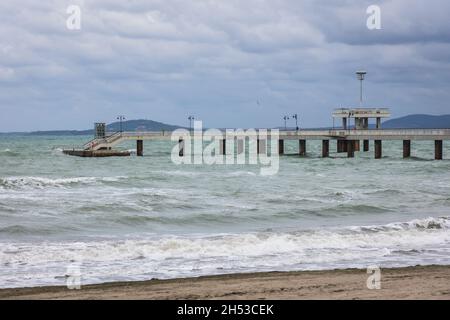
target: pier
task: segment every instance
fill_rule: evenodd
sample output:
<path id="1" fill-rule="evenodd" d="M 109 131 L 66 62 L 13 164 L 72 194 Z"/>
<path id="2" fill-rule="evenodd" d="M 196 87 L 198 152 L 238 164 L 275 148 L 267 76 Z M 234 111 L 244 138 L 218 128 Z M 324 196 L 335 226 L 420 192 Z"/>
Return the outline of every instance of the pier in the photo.
<path id="1" fill-rule="evenodd" d="M 381 129 L 381 119 L 391 116 L 388 108 L 357 108 L 353 109 L 339 108 L 333 114 L 333 122 L 337 119 L 341 119 L 342 126 L 337 128 L 318 130 L 283 130 L 278 132 L 278 148 L 274 151 L 281 155 L 285 154 L 284 141 L 293 140 L 298 141 L 298 156 L 307 156 L 307 140 L 322 140 L 322 157 L 326 158 L 330 156 L 331 141 L 336 141 L 336 153 L 347 153 L 348 158 L 353 158 L 356 152 L 369 152 L 372 141 L 375 158 L 380 160 L 383 156 L 383 141 L 390 141 L 394 140 L 403 141 L 403 158 L 411 158 L 412 141 L 427 141 L 434 142 L 434 160 L 443 160 L 443 141 L 450 140 L 450 129 Z M 136 141 L 136 156 L 144 156 L 144 140 L 171 140 L 174 132 L 164 131 L 118 132 L 107 135 L 105 123 L 95 123 L 95 138 L 88 142 L 80 149 L 65 149 L 64 154 L 86 157 L 129 156 L 131 152 L 115 150 L 114 148 L 125 141 Z M 257 130 L 239 130 L 234 132 L 232 138 L 236 140 L 237 150 L 238 155 L 244 152 L 245 138 L 254 139 L 257 143 L 257 153 L 266 153 L 267 141 L 259 139 Z M 178 134 L 179 155 L 184 157 L 185 139 L 217 138 L 207 131 L 185 130 L 183 134 Z M 231 151 L 227 147 L 227 131 L 217 131 L 222 134 L 219 144 L 219 153 L 224 155 Z M 259 131 L 264 130 L 268 133 L 267 139 L 270 139 L 271 129 L 259 129 Z M 375 119 L 375 128 L 370 128 L 370 119 Z"/>
<path id="2" fill-rule="evenodd" d="M 284 155 L 284 142 L 290 140 L 297 140 L 299 147 L 298 156 L 305 156 L 307 152 L 307 142 L 311 140 L 322 140 L 322 157 L 329 157 L 332 140 L 336 145 L 336 153 L 347 153 L 349 158 L 354 157 L 355 153 L 361 150 L 359 141 L 363 141 L 362 152 L 369 152 L 371 143 L 373 144 L 374 158 L 381 159 L 383 152 L 382 147 L 384 141 L 403 141 L 403 157 L 408 159 L 411 155 L 412 141 L 429 141 L 435 145 L 435 160 L 443 160 L 443 141 L 450 140 L 450 129 L 333 129 L 327 130 L 288 130 L 279 132 L 278 151 L 280 155 Z M 129 155 L 129 152 L 114 151 L 115 147 L 126 141 L 136 141 L 136 155 L 141 157 L 144 153 L 144 141 L 151 140 L 170 140 L 172 132 L 121 132 L 100 138 L 96 138 L 85 144 L 83 150 L 63 150 L 66 154 L 85 157 L 118 156 Z M 183 155 L 184 140 L 188 138 L 199 139 L 207 133 L 197 134 L 193 132 L 189 136 L 179 137 L 180 155 Z M 221 140 L 221 154 L 226 154 L 226 140 Z M 265 143 L 259 141 L 258 145 L 259 153 L 265 152 Z M 235 137 L 240 141 L 253 133 L 247 131 L 244 135 Z M 253 138 L 257 139 L 257 132 Z"/>

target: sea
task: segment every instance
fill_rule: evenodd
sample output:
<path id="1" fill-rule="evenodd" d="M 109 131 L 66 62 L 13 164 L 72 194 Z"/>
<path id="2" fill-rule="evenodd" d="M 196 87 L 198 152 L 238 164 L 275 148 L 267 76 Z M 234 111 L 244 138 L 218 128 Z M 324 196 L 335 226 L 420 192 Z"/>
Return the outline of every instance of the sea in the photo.
<path id="1" fill-rule="evenodd" d="M 79 273 L 82 284 L 176 278 L 223 274 L 274 271 L 319 270 L 378 267 L 383 268 L 422 265 L 450 265 L 450 147 L 444 144 L 444 161 L 434 161 L 434 142 L 412 142 L 412 158 L 402 159 L 402 141 L 383 141 L 383 159 L 374 159 L 372 144 L 370 152 L 357 152 L 354 159 L 336 153 L 335 142 L 330 143 L 330 158 L 321 158 L 321 142 L 307 141 L 307 157 L 298 157 L 298 141 L 287 141 L 277 175 L 262 176 L 258 165 L 177 165 L 172 162 L 171 153 L 175 143 L 168 141 L 144 141 L 144 157 L 81 158 L 64 155 L 61 150 L 66 146 L 81 145 L 91 137 L 4 135 L 0 137 L 0 288 L 29 287 L 66 284 L 74 270 Z M 120 146 L 135 153 L 136 146 L 131 142 Z"/>

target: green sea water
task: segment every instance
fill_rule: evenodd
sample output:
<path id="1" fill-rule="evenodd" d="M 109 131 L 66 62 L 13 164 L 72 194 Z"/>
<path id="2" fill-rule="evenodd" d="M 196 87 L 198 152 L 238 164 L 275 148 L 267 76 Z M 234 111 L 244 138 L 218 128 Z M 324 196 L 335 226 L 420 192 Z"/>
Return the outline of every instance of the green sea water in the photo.
<path id="1" fill-rule="evenodd" d="M 271 176 L 262 176 L 258 165 L 174 165 L 170 156 L 174 143 L 167 141 L 145 141 L 145 157 L 95 158 L 82 158 L 67 156 L 62 153 L 63 146 L 81 145 L 91 137 L 60 137 L 0 136 L 0 287 L 32 286 L 64 283 L 68 268 L 75 265 L 81 269 L 83 283 L 192 276 L 227 273 L 278 270 L 310 270 L 370 266 L 405 266 L 421 264 L 450 264 L 450 146 L 444 143 L 444 161 L 434 161 L 434 142 L 412 142 L 412 159 L 402 159 L 402 142 L 385 141 L 383 145 L 383 159 L 374 159 L 372 145 L 370 153 L 358 152 L 353 160 L 335 152 L 335 142 L 330 142 L 331 158 L 321 159 L 321 142 L 308 142 L 306 157 L 298 157 L 298 142 L 287 141 L 285 151 L 290 154 L 280 158 L 279 174 Z M 119 146 L 132 151 L 137 147 L 132 142 Z"/>

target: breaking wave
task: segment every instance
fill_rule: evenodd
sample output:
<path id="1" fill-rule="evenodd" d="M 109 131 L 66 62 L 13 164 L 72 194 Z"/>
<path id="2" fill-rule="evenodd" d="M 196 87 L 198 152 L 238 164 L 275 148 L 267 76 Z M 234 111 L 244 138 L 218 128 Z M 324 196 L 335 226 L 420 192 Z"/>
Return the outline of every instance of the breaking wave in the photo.
<path id="1" fill-rule="evenodd" d="M 22 189 L 27 188 L 42 189 L 48 187 L 52 187 L 61 188 L 68 187 L 74 185 L 91 184 L 111 182 L 116 182 L 122 179 L 124 179 L 127 177 L 83 177 L 61 178 L 55 178 L 55 179 L 43 177 L 30 177 L 12 177 L 0 178 L 0 188 L 9 189 Z"/>
<path id="2" fill-rule="evenodd" d="M 236 234 L 221 234 L 178 236 L 170 235 L 150 236 L 130 239 L 104 240 L 77 242 L 47 242 L 43 245 L 36 243 L 0 243 L 0 260 L 4 266 L 8 266 L 0 277 L 0 286 L 5 286 L 7 279 L 13 278 L 17 283 L 9 282 L 7 286 L 55 284 L 70 263 L 77 263 L 82 266 L 84 280 L 88 283 L 123 280 L 140 280 L 152 278 L 169 278 L 241 272 L 333 269 L 338 268 L 362 268 L 375 264 L 385 267 L 434 264 L 437 260 L 441 264 L 450 264 L 449 246 L 450 242 L 450 217 L 440 217 L 414 220 L 377 226 L 361 226 L 325 229 L 315 229 L 281 233 L 272 231 Z M 44 266 L 48 264 L 61 267 L 39 270 L 37 266 Z M 27 269 L 29 274 L 40 274 L 41 278 L 35 276 L 27 278 Z M 21 269 L 21 273 L 8 274 Z M 14 232 L 22 232 L 15 227 Z"/>

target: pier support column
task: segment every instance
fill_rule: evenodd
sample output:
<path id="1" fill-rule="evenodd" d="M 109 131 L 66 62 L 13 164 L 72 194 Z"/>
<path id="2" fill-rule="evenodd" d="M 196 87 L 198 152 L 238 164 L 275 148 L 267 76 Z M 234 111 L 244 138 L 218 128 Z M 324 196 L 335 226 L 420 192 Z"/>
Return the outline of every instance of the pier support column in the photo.
<path id="1" fill-rule="evenodd" d="M 137 156 L 143 156 L 143 140 L 137 140 L 137 148 L 136 150 Z"/>
<path id="2" fill-rule="evenodd" d="M 338 153 L 342 153 L 347 152 L 347 141 L 345 140 L 337 140 L 337 151 Z"/>
<path id="3" fill-rule="evenodd" d="M 375 140 L 375 159 L 381 159 L 382 157 L 382 140 Z"/>
<path id="4" fill-rule="evenodd" d="M 353 140 L 348 140 L 346 141 L 347 149 L 347 154 L 348 158 L 354 158 L 355 145 L 355 141 Z"/>
<path id="5" fill-rule="evenodd" d="M 184 156 L 184 152 L 185 144 L 183 139 L 179 139 L 179 156 L 182 157 Z"/>
<path id="6" fill-rule="evenodd" d="M 322 157 L 325 158 L 329 157 L 329 140 L 323 140 L 322 143 Z"/>
<path id="7" fill-rule="evenodd" d="M 443 141 L 441 140 L 436 140 L 435 143 L 435 160 L 442 160 L 443 158 Z"/>
<path id="8" fill-rule="evenodd" d="M 368 152 L 370 149 L 370 145 L 369 140 L 364 140 L 363 143 L 363 150 L 364 152 Z"/>
<path id="9" fill-rule="evenodd" d="M 304 139 L 300 140 L 299 141 L 299 155 L 301 156 L 305 156 L 306 154 L 306 140 L 302 140 Z"/>
<path id="10" fill-rule="evenodd" d="M 220 155 L 225 155 L 226 153 L 226 139 L 222 139 L 219 141 L 219 145 L 220 151 L 219 150 Z"/>
<path id="11" fill-rule="evenodd" d="M 241 154 L 244 153 L 244 140 L 242 139 L 237 139 L 237 154 Z"/>
<path id="12" fill-rule="evenodd" d="M 411 140 L 403 140 L 403 158 L 410 158 L 411 154 Z"/>
<path id="13" fill-rule="evenodd" d="M 260 154 L 265 154 L 266 152 L 266 140 L 262 140 L 258 139 L 257 142 L 257 153 Z"/>
<path id="14" fill-rule="evenodd" d="M 284 155 L 284 141 L 283 139 L 279 139 L 278 150 L 279 155 Z"/>

